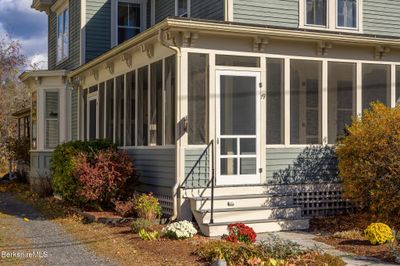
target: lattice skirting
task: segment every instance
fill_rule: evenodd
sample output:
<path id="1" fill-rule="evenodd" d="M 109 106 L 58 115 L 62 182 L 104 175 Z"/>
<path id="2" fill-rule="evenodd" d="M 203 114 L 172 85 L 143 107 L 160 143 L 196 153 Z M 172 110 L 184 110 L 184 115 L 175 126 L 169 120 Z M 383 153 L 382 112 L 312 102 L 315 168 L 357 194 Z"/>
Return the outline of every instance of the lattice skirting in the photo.
<path id="1" fill-rule="evenodd" d="M 174 201 L 172 196 L 171 195 L 155 194 L 154 195 L 158 200 L 161 206 L 163 215 L 167 217 L 169 217 L 173 216 L 174 212 Z"/>

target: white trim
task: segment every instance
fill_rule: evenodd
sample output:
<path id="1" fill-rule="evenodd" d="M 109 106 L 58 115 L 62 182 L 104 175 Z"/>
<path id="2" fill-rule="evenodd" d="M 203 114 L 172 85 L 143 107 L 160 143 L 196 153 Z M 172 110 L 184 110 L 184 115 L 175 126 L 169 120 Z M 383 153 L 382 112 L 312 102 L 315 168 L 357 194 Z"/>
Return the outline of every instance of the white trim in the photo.
<path id="1" fill-rule="evenodd" d="M 87 19 L 86 15 L 87 9 L 86 11 L 87 0 L 81 0 L 81 16 L 80 35 L 80 65 L 83 65 L 86 61 L 86 29 Z"/>
<path id="2" fill-rule="evenodd" d="M 393 64 L 391 66 L 391 84 L 390 97 L 389 101 L 390 105 L 392 108 L 396 107 L 396 91 L 397 81 L 396 70 L 396 66 L 397 65 Z"/>
<path id="3" fill-rule="evenodd" d="M 322 142 L 321 140 L 322 145 L 326 145 L 328 142 L 328 131 L 329 133 L 328 126 L 328 107 L 329 109 L 328 102 L 328 61 L 323 59 L 322 64 L 322 80 L 321 97 L 322 101 L 320 101 L 321 114 L 322 116 L 320 121 L 322 122 L 321 132 Z"/>
<path id="4" fill-rule="evenodd" d="M 234 19 L 234 13 L 233 0 L 225 0 L 225 10 L 224 17 L 225 21 L 233 21 Z"/>

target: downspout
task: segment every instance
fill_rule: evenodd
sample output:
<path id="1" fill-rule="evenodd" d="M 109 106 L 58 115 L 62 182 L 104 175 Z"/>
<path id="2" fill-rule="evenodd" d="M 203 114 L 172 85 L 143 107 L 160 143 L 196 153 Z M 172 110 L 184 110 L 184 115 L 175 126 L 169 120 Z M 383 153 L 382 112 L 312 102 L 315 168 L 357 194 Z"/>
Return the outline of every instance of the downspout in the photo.
<path id="1" fill-rule="evenodd" d="M 175 178 L 175 184 L 172 189 L 173 201 L 173 216 L 170 218 L 172 222 L 177 219 L 180 212 L 180 204 L 181 200 L 180 195 L 180 182 L 182 161 L 181 160 L 181 142 L 177 140 L 176 143 L 176 160 L 175 165 L 176 169 Z M 160 29 L 158 33 L 158 39 L 161 44 L 166 47 L 172 50 L 176 53 L 177 58 L 176 63 L 176 82 L 177 92 L 175 96 L 176 108 L 177 114 L 181 114 L 181 107 L 179 99 L 181 86 L 181 50 L 176 44 L 172 44 L 168 42 L 165 38 L 165 30 Z M 180 127 L 176 126 L 176 136 L 180 136 Z"/>

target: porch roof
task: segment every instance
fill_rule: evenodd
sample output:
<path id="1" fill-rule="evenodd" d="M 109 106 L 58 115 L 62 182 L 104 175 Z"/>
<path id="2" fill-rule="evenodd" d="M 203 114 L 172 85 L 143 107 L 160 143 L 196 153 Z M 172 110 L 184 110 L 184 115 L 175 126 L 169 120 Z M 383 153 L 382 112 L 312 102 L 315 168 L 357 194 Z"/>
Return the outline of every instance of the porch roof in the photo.
<path id="1" fill-rule="evenodd" d="M 141 45 L 150 39 L 158 36 L 158 40 L 161 40 L 161 33 L 165 31 L 180 32 L 192 32 L 210 34 L 227 35 L 241 37 L 260 37 L 291 40 L 316 41 L 322 42 L 324 41 L 354 45 L 382 46 L 396 48 L 400 48 L 400 38 L 391 36 L 383 36 L 355 33 L 331 32 L 319 30 L 304 29 L 248 24 L 233 22 L 204 20 L 187 18 L 169 17 L 131 39 L 117 46 L 89 62 L 81 66 L 70 72 L 69 77 L 73 78 L 94 67 L 111 59 L 117 55 L 123 54 L 125 51 Z"/>
<path id="2" fill-rule="evenodd" d="M 13 117 L 18 118 L 25 117 L 30 115 L 31 109 L 29 106 L 28 108 L 24 108 L 17 111 L 12 114 Z"/>
<path id="3" fill-rule="evenodd" d="M 33 0 L 31 7 L 32 8 L 42 12 L 43 11 L 47 13 L 49 12 L 50 8 L 54 3 L 54 0 Z"/>

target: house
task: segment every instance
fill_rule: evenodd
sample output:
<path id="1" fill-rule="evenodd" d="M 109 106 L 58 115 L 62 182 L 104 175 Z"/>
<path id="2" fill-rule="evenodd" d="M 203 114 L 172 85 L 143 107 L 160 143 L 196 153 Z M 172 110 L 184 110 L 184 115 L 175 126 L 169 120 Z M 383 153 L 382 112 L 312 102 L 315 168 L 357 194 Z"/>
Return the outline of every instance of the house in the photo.
<path id="1" fill-rule="evenodd" d="M 308 228 L 308 219 L 304 216 L 347 207 L 346 202 L 340 199 L 340 189 L 337 184 L 323 185 L 336 179 L 337 171 L 329 149 L 344 133 L 345 125 L 376 100 L 394 108 L 400 93 L 400 83 L 396 82 L 400 72 L 400 7 L 394 0 L 162 0 L 34 0 L 32 7 L 49 15 L 49 70 L 25 72 L 20 78 L 32 89 L 32 124 L 31 179 L 49 175 L 49 164 L 52 150 L 60 143 L 70 140 L 105 138 L 111 139 L 133 156 L 144 190 L 154 192 L 162 204 L 164 213 L 178 219 L 195 219 L 205 235 L 220 235 L 228 223 L 241 221 L 253 226 L 257 232 Z M 319 184 L 298 185 L 315 179 Z"/>

